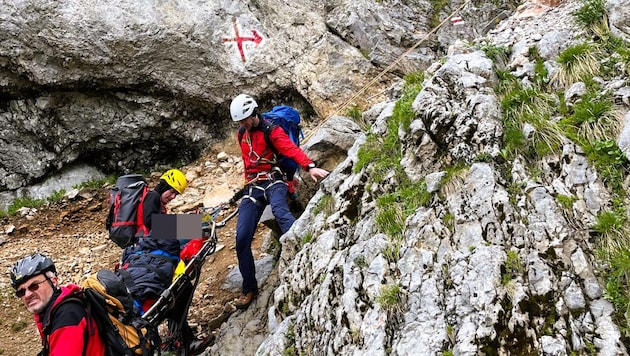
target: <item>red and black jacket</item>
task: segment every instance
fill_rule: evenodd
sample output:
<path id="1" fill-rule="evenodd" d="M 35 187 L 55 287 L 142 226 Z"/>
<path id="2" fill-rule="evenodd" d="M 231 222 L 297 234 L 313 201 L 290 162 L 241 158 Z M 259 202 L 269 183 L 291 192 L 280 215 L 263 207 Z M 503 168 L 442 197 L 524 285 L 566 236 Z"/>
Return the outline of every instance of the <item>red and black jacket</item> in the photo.
<path id="1" fill-rule="evenodd" d="M 97 326 L 93 319 L 88 316 L 85 306 L 80 301 L 74 302 L 70 300 L 63 302 L 66 298 L 72 298 L 73 293 L 80 291 L 80 286 L 69 284 L 56 290 L 53 295 L 52 301 L 42 313 L 33 315 L 42 341 L 43 349 L 40 355 L 45 356 L 77 356 L 81 355 L 100 356 L 105 355 L 105 346 L 99 334 Z"/>
<path id="2" fill-rule="evenodd" d="M 257 173 L 264 172 L 270 172 L 276 163 L 274 157 L 276 152 L 292 159 L 300 165 L 303 169 L 307 170 L 307 166 L 313 162 L 299 147 L 294 144 L 284 130 L 279 126 L 274 126 L 269 122 L 261 118 L 258 126 L 252 128 L 249 132 L 241 128 L 237 133 L 237 138 L 241 148 L 244 170 L 245 180 L 251 180 Z M 269 147 L 265 138 L 265 129 L 269 132 L 268 137 L 274 147 Z"/>

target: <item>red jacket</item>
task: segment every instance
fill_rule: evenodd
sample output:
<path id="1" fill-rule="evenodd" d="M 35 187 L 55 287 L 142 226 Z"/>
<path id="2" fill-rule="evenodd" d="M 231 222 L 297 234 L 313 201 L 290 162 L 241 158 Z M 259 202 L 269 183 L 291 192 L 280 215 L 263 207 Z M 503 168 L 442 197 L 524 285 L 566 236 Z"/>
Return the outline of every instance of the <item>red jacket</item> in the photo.
<path id="1" fill-rule="evenodd" d="M 105 346 L 98 332 L 97 326 L 93 320 L 86 318 L 87 312 L 84 306 L 80 303 L 70 302 L 59 304 L 66 298 L 76 291 L 80 290 L 79 286 L 73 284 L 69 284 L 60 288 L 60 291 L 55 292 L 52 297 L 57 296 L 45 310 L 40 314 L 34 314 L 36 325 L 42 339 L 42 343 L 45 347 L 47 337 L 49 348 L 48 353 L 43 355 L 56 356 L 78 356 L 82 355 L 97 356 L 105 355 Z M 84 344 L 87 339 L 87 345 Z"/>
<path id="2" fill-rule="evenodd" d="M 263 172 L 270 172 L 275 163 L 274 158 L 274 150 L 267 145 L 264 136 L 263 125 L 272 125 L 261 118 L 259 125 L 253 128 L 248 132 L 242 129 L 237 134 L 237 139 L 240 139 L 240 144 L 244 166 L 244 174 L 246 180 L 251 180 L 256 173 Z M 313 162 L 300 148 L 293 143 L 286 133 L 280 126 L 277 126 L 270 131 L 269 137 L 272 144 L 279 153 L 294 160 L 306 171 L 309 164 Z"/>

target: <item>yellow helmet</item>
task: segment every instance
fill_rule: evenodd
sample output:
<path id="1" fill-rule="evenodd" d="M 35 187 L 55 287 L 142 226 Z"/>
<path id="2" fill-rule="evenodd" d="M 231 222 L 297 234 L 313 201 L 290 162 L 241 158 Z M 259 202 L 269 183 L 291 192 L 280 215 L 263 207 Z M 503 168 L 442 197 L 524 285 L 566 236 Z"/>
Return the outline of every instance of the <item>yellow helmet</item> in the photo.
<path id="1" fill-rule="evenodd" d="M 180 170 L 176 169 L 170 169 L 159 178 L 162 179 L 171 187 L 176 190 L 179 194 L 183 194 L 187 186 L 187 181 L 185 176 Z"/>

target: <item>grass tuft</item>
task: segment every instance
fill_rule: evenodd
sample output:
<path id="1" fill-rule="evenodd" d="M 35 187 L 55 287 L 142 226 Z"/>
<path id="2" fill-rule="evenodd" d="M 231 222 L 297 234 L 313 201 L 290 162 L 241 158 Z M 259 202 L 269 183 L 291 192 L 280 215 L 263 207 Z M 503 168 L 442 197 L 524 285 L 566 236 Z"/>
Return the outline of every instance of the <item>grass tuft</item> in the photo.
<path id="1" fill-rule="evenodd" d="M 572 84 L 579 81 L 588 82 L 595 76 L 600 75 L 600 59 L 604 55 L 597 45 L 590 43 L 583 43 L 568 48 L 559 54 L 557 61 L 560 67 L 552 81 L 560 87 L 567 88 Z"/>

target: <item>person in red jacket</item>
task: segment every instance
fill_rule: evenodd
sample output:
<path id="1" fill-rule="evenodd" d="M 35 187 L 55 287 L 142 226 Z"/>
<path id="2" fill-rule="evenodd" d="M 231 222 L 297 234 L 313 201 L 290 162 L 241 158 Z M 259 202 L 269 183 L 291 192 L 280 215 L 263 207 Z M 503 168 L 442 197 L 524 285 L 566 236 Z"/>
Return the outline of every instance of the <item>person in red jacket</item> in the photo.
<path id="1" fill-rule="evenodd" d="M 295 217 L 291 213 L 287 202 L 288 184 L 286 178 L 277 165 L 275 157 L 275 151 L 294 160 L 305 170 L 309 172 L 311 178 L 315 181 L 328 175 L 328 171 L 317 167 L 315 163 L 297 146 L 293 142 L 281 127 L 275 126 L 258 116 L 258 105 L 252 97 L 246 94 L 240 94 L 231 101 L 230 112 L 232 120 L 239 123 L 240 127 L 237 136 L 241 150 L 244 167 L 244 174 L 247 184 L 245 192 L 238 209 L 238 217 L 236 231 L 236 249 L 240 272 L 243 278 L 242 294 L 235 303 L 236 308 L 246 309 L 256 297 L 258 293 L 258 288 L 255 276 L 255 268 L 251 245 L 256 228 L 266 206 L 270 205 L 273 214 L 280 227 L 282 234 L 286 233 L 295 221 Z M 269 147 L 265 138 L 265 131 L 269 136 L 269 140 L 274 147 Z"/>
<path id="2" fill-rule="evenodd" d="M 10 270 L 11 284 L 16 291 L 16 296 L 21 299 L 26 309 L 34 315 L 34 319 L 42 341 L 43 348 L 38 356 L 77 356 L 81 355 L 98 356 L 105 354 L 105 345 L 100 336 L 97 327 L 92 318 L 88 318 L 87 311 L 83 304 L 72 299 L 64 302 L 66 298 L 81 289 L 78 285 L 70 284 L 63 286 L 59 286 L 53 261 L 49 257 L 36 253 L 19 260 Z"/>

